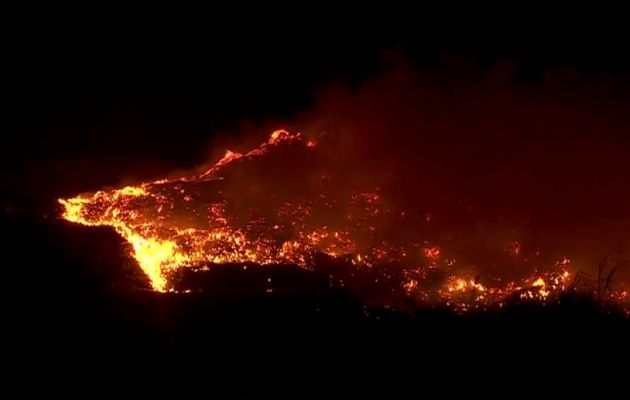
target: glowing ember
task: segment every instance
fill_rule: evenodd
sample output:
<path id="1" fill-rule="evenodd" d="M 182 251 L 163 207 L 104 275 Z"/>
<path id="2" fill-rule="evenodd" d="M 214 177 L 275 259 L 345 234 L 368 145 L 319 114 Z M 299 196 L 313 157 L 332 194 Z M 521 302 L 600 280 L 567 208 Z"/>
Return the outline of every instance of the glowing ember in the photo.
<path id="1" fill-rule="evenodd" d="M 427 258 L 434 260 L 438 258 L 440 254 L 440 249 L 436 246 L 432 246 L 434 247 L 429 247 L 424 249 L 424 253 Z"/>
<path id="2" fill-rule="evenodd" d="M 521 246 L 519 242 L 517 241 L 515 241 L 511 243 L 511 247 L 512 251 L 515 256 L 519 256 L 521 251 Z"/>
<path id="3" fill-rule="evenodd" d="M 415 212 L 392 203 L 380 186 L 356 183 L 334 162 L 340 157 L 329 157 L 322 148 L 325 141 L 306 138 L 302 135 L 279 130 L 272 133 L 268 140 L 252 150 L 241 153 L 226 151 L 223 157 L 211 167 L 198 174 L 153 182 L 59 200 L 64 208 L 63 216 L 66 220 L 90 226 L 112 226 L 129 244 L 132 255 L 157 291 L 177 290 L 174 273 L 187 268 L 197 268 L 220 263 L 294 264 L 307 268 L 314 267 L 316 253 L 350 264 L 357 271 L 381 271 L 378 266 L 388 265 L 387 269 L 369 280 L 379 285 L 393 282 L 399 291 L 422 302 L 446 304 L 462 311 L 500 304 L 513 297 L 525 300 L 548 301 L 566 290 L 571 279 L 570 262 L 566 257 L 552 264 L 541 273 L 524 269 L 517 279 L 502 280 L 500 275 L 482 274 L 469 263 L 456 242 L 446 240 L 435 246 L 418 232 L 418 227 L 424 224 L 434 225 L 432 215 L 422 210 Z M 511 247 L 511 263 L 539 262 L 536 257 L 524 253 L 520 242 L 506 239 L 502 248 Z M 627 295 L 615 294 L 624 300 Z"/>

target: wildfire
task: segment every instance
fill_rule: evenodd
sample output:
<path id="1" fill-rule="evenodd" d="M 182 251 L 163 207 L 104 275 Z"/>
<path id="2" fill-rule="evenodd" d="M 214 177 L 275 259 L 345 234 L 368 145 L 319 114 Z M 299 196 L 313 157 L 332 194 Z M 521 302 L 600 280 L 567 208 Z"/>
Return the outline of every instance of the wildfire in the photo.
<path id="1" fill-rule="evenodd" d="M 277 212 L 279 217 L 290 217 L 289 223 L 273 224 L 272 231 L 291 230 L 295 233 L 293 238 L 280 242 L 268 236 L 269 218 L 262 218 L 257 221 L 247 220 L 244 226 L 234 227 L 229 225 L 228 205 L 226 201 L 218 199 L 203 199 L 201 192 L 207 186 L 219 183 L 224 177 L 219 174 L 233 162 L 261 157 L 275 147 L 296 145 L 308 148 L 314 147 L 315 142 L 311 140 L 305 142 L 302 135 L 279 130 L 272 133 L 267 142 L 245 154 L 238 153 L 228 150 L 218 162 L 200 175 L 175 179 L 164 179 L 107 192 L 99 191 L 91 195 L 58 200 L 66 208 L 62 216 L 69 221 L 92 226 L 111 226 L 132 246 L 133 256 L 149 279 L 153 288 L 158 291 L 167 291 L 169 273 L 182 267 L 199 265 L 205 263 L 254 262 L 262 264 L 291 263 L 306 266 L 307 252 L 314 250 L 323 250 L 331 254 L 344 254 L 352 251 L 353 245 L 346 232 L 328 232 L 327 227 L 295 231 L 310 211 L 309 204 L 286 203 Z M 184 203 L 195 203 L 191 207 Z"/>
<path id="2" fill-rule="evenodd" d="M 414 214 L 389 203 L 379 187 L 355 185 L 339 177 L 338 168 L 318 152 L 322 141 L 278 129 L 260 146 L 242 153 L 228 150 L 214 165 L 197 174 L 151 182 L 59 200 L 66 220 L 84 225 L 113 227 L 130 245 L 130 252 L 156 291 L 178 290 L 171 278 L 176 271 L 222 263 L 293 264 L 307 268 L 314 267 L 314 255 L 321 254 L 348 263 L 359 272 L 384 264 L 391 265 L 381 276 L 371 280 L 376 283 L 395 282 L 401 293 L 424 301 L 445 303 L 461 310 L 473 309 L 501 303 L 514 296 L 524 299 L 547 301 L 565 290 L 572 275 L 569 271 L 570 263 L 566 258 L 545 269 L 545 273 L 505 282 L 493 276 L 476 276 L 462 272 L 463 261 L 445 245 L 429 245 L 427 239 L 410 234 L 418 224 L 433 221 L 429 213 L 421 212 Z M 520 242 L 506 240 L 506 246 L 511 246 L 514 258 L 524 257 Z"/>

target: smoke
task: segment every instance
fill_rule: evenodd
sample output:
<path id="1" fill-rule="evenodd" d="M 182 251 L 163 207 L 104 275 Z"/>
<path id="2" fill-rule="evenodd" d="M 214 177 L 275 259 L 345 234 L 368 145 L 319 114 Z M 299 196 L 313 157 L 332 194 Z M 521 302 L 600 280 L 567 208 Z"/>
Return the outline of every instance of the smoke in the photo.
<path id="1" fill-rule="evenodd" d="M 486 65 L 460 59 L 443 59 L 438 65 L 420 66 L 399 51 L 384 56 L 380 75 L 358 84 L 331 84 L 319 90 L 313 107 L 280 124 L 275 120 L 259 124 L 244 124 L 239 134 L 257 140 L 280 125 L 314 138 L 326 138 L 337 173 L 342 175 L 347 186 L 367 182 L 385 192 L 389 202 L 432 218 L 432 233 L 436 239 L 460 235 L 487 260 L 505 252 L 514 241 L 531 254 L 546 252 L 550 258 L 567 256 L 577 262 L 579 269 L 590 270 L 599 258 L 610 251 L 626 255 L 630 245 L 630 160 L 630 113 L 627 80 L 617 76 L 584 73 L 571 66 L 541 71 L 539 79 L 528 79 L 521 64 L 508 60 Z"/>

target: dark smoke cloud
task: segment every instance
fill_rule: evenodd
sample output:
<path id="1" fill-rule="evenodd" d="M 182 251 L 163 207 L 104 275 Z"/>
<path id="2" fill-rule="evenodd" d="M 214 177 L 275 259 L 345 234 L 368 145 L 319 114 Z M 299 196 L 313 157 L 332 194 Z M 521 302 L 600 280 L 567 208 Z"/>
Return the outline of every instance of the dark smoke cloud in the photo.
<path id="1" fill-rule="evenodd" d="M 624 253 L 630 248 L 630 111 L 627 79 L 602 73 L 589 75 L 570 66 L 542 71 L 539 80 L 523 80 L 523 66 L 508 60 L 489 65 L 446 58 L 437 66 L 425 67 L 415 64 L 398 51 L 384 57 L 381 74 L 357 85 L 340 84 L 324 87 L 318 93 L 316 106 L 288 121 L 243 125 L 242 136 L 267 132 L 279 127 L 287 127 L 315 137 L 323 133 L 334 138 L 340 169 L 349 172 L 349 179 L 372 179 L 376 185 L 389 187 L 392 200 L 434 215 L 442 231 L 465 229 L 483 247 L 500 250 L 510 238 L 521 240 L 532 249 L 547 250 L 557 256 L 567 254 L 586 270 L 608 251 Z"/>

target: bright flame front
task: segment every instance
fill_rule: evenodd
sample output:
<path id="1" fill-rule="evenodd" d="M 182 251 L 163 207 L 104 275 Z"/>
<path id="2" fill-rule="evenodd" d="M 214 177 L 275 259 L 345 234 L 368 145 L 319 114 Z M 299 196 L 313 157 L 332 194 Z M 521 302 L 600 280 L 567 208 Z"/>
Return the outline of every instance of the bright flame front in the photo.
<path id="1" fill-rule="evenodd" d="M 229 151 L 213 166 L 195 175 L 158 181 L 59 200 L 64 208 L 63 216 L 66 220 L 90 226 L 111 226 L 129 243 L 132 255 L 156 291 L 175 290 L 169 276 L 182 268 L 224 263 L 291 264 L 311 268 L 314 254 L 319 253 L 348 262 L 356 268 L 363 269 L 387 264 L 402 271 L 399 289 L 407 295 L 433 302 L 437 301 L 464 310 L 499 304 L 512 296 L 544 302 L 565 291 L 571 278 L 566 259 L 544 269 L 543 273 L 507 281 L 488 276 L 479 277 L 464 271 L 458 257 L 445 246 L 432 244 L 412 234 L 397 239 L 391 232 L 398 230 L 408 232 L 421 224 L 433 224 L 432 219 L 421 213 L 413 220 L 412 213 L 388 203 L 378 187 L 360 186 L 338 178 L 338 169 L 318 153 L 321 141 L 280 130 L 272 133 L 268 140 L 248 152 L 240 153 Z M 514 257 L 524 257 L 520 242 L 506 240 L 506 253 Z M 443 277 L 438 285 L 427 285 L 429 277 L 437 274 Z"/>

